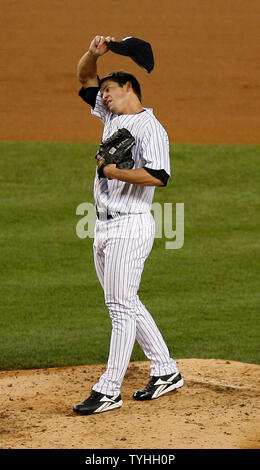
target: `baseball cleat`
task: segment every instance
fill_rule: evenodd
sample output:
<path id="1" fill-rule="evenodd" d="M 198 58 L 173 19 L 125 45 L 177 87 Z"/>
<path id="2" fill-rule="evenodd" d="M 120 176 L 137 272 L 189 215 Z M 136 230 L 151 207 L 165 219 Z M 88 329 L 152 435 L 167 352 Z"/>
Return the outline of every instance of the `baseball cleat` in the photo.
<path id="1" fill-rule="evenodd" d="M 123 402 L 122 403 L 121 394 L 113 396 L 103 394 L 92 390 L 91 394 L 89 398 L 74 406 L 73 410 L 79 414 L 86 415 L 108 411 L 113 409 L 121 407 Z"/>
<path id="2" fill-rule="evenodd" d="M 143 390 L 139 390 L 134 393 L 133 398 L 141 401 L 145 400 L 149 400 L 157 398 L 164 394 L 179 388 L 183 386 L 184 382 L 180 373 L 179 372 L 172 374 L 158 377 L 152 376 L 148 384 Z"/>

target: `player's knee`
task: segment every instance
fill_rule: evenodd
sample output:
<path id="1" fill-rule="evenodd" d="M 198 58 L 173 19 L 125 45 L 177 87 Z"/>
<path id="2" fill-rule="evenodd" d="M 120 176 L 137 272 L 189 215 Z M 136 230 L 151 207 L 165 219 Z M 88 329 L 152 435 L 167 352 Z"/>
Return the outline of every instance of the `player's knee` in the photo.
<path id="1" fill-rule="evenodd" d="M 135 316 L 135 312 L 134 305 L 130 302 L 126 302 L 106 301 L 106 305 L 108 309 L 110 317 L 112 320 L 116 320 L 122 317 L 122 316 L 126 318 L 127 317 L 133 318 Z"/>

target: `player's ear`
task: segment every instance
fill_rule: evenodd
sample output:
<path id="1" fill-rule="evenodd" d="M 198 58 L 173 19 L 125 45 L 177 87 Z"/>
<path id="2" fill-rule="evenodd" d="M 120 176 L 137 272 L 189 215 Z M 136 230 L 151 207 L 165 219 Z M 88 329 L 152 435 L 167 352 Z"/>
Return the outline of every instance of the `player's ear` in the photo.
<path id="1" fill-rule="evenodd" d="M 125 85 L 126 87 L 126 91 L 128 92 L 132 90 L 133 90 L 132 84 L 129 80 L 128 83 L 127 81 Z"/>

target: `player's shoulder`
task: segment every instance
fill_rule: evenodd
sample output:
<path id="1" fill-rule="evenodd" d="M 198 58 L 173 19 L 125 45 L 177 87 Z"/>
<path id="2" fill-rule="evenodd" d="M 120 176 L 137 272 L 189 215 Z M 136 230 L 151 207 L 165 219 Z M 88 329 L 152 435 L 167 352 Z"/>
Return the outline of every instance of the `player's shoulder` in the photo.
<path id="1" fill-rule="evenodd" d="M 145 110 L 145 116 L 143 124 L 143 131 L 148 134 L 158 133 L 167 135 L 167 131 L 163 125 L 159 120 L 154 113 L 152 108 L 144 108 Z"/>
<path id="2" fill-rule="evenodd" d="M 144 112 L 146 118 L 147 124 L 148 126 L 155 125 L 159 127 L 163 127 L 163 125 L 162 124 L 154 113 L 153 109 L 151 108 L 144 108 L 145 112 L 145 114 Z"/>

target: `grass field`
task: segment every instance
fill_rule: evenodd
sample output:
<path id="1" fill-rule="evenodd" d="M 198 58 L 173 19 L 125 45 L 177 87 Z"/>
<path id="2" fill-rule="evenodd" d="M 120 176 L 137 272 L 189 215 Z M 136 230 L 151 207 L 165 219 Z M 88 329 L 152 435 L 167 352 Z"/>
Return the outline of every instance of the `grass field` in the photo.
<path id="1" fill-rule="evenodd" d="M 106 362 L 110 335 L 110 322 L 103 298 L 103 294 L 95 273 L 92 256 L 92 239 L 79 239 L 76 234 L 76 225 L 80 218 L 75 211 L 80 202 L 93 202 L 92 190 L 95 167 L 94 155 L 98 145 L 50 143 L 9 143 L 0 143 L 1 213 L 0 247 L 1 251 L 0 369 L 48 367 Z M 162 331 L 174 358 L 214 358 L 259 363 L 259 248 L 258 227 L 259 199 L 258 192 L 260 147 L 173 145 L 171 149 L 173 175 L 167 187 L 156 189 L 155 202 L 185 203 L 185 242 L 181 250 L 165 250 L 165 238 L 155 240 L 154 248 L 145 267 L 139 296 L 150 310 Z M 131 360 L 144 360 L 144 355 L 136 344 Z"/>

